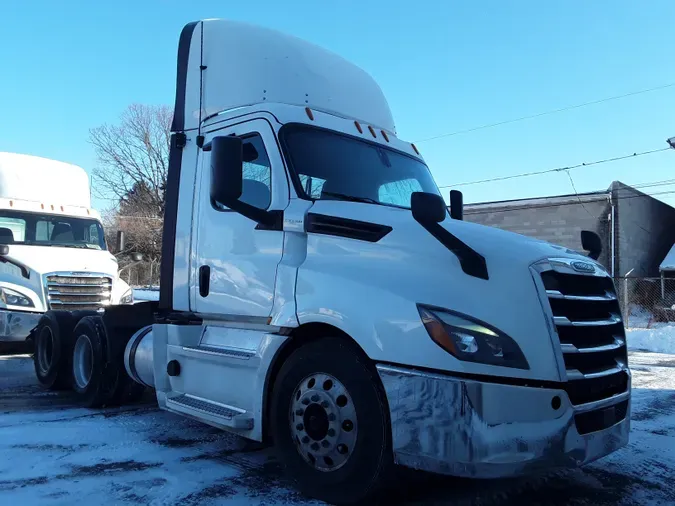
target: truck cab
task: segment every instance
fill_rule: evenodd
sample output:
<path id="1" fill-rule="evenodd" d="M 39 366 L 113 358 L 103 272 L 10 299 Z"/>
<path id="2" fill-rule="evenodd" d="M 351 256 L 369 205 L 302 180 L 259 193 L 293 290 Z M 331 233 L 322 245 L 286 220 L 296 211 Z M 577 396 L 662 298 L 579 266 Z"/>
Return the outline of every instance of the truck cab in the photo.
<path id="1" fill-rule="evenodd" d="M 176 94 L 165 209 L 159 303 L 107 309 L 99 320 L 86 317 L 74 329 L 73 374 L 79 379 L 87 366 L 77 349 L 119 348 L 124 343 L 124 375 L 155 390 L 160 407 L 257 441 L 272 442 L 291 478 L 305 493 L 336 504 L 368 502 L 387 484 L 395 464 L 456 476 L 494 478 L 589 463 L 627 444 L 630 425 L 630 382 L 624 330 L 612 280 L 601 265 L 583 253 L 495 229 L 464 222 L 455 204 L 451 215 L 417 147 L 399 138 L 385 95 L 369 74 L 331 52 L 275 31 L 225 20 L 204 20 L 186 25 L 179 39 Z M 76 380 L 78 393 L 102 403 L 90 390 L 109 391 L 94 365 L 87 386 Z M 106 358 L 116 367 L 116 352 Z"/>
<path id="2" fill-rule="evenodd" d="M 44 312 L 50 309 L 89 309 L 98 310 L 109 304 L 130 303 L 133 299 L 130 287 L 118 277 L 117 260 L 107 249 L 103 227 L 99 213 L 91 208 L 88 176 L 82 168 L 61 162 L 28 155 L 12 153 L 0 153 L 0 341 L 24 341 L 29 337 Z"/>

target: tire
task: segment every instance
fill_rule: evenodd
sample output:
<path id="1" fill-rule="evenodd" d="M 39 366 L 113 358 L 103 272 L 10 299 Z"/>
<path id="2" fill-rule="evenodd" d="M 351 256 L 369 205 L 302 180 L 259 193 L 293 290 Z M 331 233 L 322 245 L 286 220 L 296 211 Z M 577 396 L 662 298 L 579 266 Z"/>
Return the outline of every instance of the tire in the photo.
<path id="1" fill-rule="evenodd" d="M 309 343 L 295 350 L 284 363 L 275 379 L 270 416 L 271 432 L 279 457 L 289 478 L 302 493 L 333 504 L 372 503 L 388 484 L 394 470 L 388 407 L 386 398 L 377 375 L 366 359 L 352 344 L 340 338 L 325 338 Z"/>
<path id="2" fill-rule="evenodd" d="M 48 311 L 41 318 L 34 332 L 34 342 L 33 359 L 37 379 L 41 386 L 49 390 L 58 390 L 69 389 L 71 382 L 71 374 L 69 361 L 72 345 L 72 333 L 75 323 L 71 314 L 66 311 Z"/>
<path id="3" fill-rule="evenodd" d="M 103 321 L 100 316 L 86 316 L 77 323 L 73 332 L 72 361 L 72 387 L 84 407 L 93 408 L 105 407 L 111 403 L 119 383 L 118 367 L 113 364 L 109 364 L 107 360 L 107 345 Z"/>

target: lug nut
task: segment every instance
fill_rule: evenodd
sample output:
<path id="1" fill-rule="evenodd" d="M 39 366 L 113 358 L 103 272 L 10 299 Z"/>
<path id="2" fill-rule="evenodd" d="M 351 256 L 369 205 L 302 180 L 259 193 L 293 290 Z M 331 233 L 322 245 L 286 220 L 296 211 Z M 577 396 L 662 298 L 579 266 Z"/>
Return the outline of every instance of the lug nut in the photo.
<path id="1" fill-rule="evenodd" d="M 314 402 L 318 402 L 319 400 L 319 396 L 315 394 L 311 396 L 311 401 Z"/>
<path id="2" fill-rule="evenodd" d="M 327 432 L 328 436 L 333 437 L 335 436 L 335 430 L 331 428 Z"/>
<path id="3" fill-rule="evenodd" d="M 348 449 L 346 445 L 344 444 L 339 444 L 337 447 L 338 454 L 339 453 L 345 455 L 348 451 Z"/>
<path id="4" fill-rule="evenodd" d="M 316 451 L 320 450 L 318 449 L 320 448 L 318 443 L 314 442 L 311 446 L 312 450 Z"/>
<path id="5" fill-rule="evenodd" d="M 296 429 L 299 431 L 303 431 L 304 429 L 304 428 L 303 424 L 300 423 L 296 425 Z"/>
<path id="6" fill-rule="evenodd" d="M 310 399 L 305 398 L 301 401 L 303 405 L 308 405 L 310 401 L 308 400 Z"/>
<path id="7" fill-rule="evenodd" d="M 305 444 L 307 444 L 310 440 L 311 439 L 307 436 L 305 436 L 302 438 L 302 442 Z"/>
<path id="8" fill-rule="evenodd" d="M 321 444 L 324 448 L 328 448 L 330 445 L 330 444 L 327 440 L 323 440 L 321 443 Z"/>
<path id="9" fill-rule="evenodd" d="M 332 413 L 328 415 L 328 420 L 332 422 L 333 421 L 335 421 L 336 417 L 336 415 Z"/>
<path id="10" fill-rule="evenodd" d="M 321 402 L 321 406 L 324 408 L 328 408 L 329 407 L 329 403 L 325 400 Z"/>
<path id="11" fill-rule="evenodd" d="M 298 416 L 302 416 L 304 414 L 304 410 L 302 409 L 297 409 L 295 412 L 296 415 Z"/>

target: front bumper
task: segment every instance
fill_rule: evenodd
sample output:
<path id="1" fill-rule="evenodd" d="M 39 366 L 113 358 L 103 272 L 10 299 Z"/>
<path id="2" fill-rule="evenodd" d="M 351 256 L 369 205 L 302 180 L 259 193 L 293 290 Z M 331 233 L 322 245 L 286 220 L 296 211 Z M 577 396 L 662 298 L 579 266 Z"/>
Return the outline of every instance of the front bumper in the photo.
<path id="1" fill-rule="evenodd" d="M 33 313 L 18 311 L 4 310 L 0 310 L 0 342 L 5 342 L 9 341 L 14 342 L 21 341 L 25 341 L 32 331 L 37 325 L 43 313 Z"/>
<path id="2" fill-rule="evenodd" d="M 509 385 L 474 381 L 379 364 L 377 368 L 383 384 L 389 405 L 394 456 L 397 463 L 412 468 L 449 475 L 479 478 L 500 478 L 532 473 L 552 468 L 580 466 L 609 454 L 627 444 L 630 427 L 630 385 L 626 393 L 592 405 L 572 406 L 564 390 Z M 595 410 L 608 428 L 580 435 L 574 416 L 595 416 Z M 552 402 L 555 397 L 560 398 L 560 407 L 554 410 Z M 619 413 L 615 420 L 606 418 L 612 413 Z"/>

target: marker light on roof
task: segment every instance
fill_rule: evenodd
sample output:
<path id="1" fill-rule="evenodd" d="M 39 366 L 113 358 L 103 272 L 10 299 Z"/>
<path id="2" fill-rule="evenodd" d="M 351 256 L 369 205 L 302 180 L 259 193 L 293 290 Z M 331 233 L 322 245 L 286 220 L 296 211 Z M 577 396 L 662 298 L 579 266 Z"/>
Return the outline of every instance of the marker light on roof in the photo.
<path id="1" fill-rule="evenodd" d="M 387 143 L 389 142 L 389 140 L 388 136 L 384 130 L 381 130 L 381 133 Z"/>
<path id="2" fill-rule="evenodd" d="M 307 115 L 310 120 L 314 121 L 314 117 L 313 113 L 309 107 L 307 107 L 306 106 L 305 111 Z"/>
<path id="3" fill-rule="evenodd" d="M 361 126 L 358 121 L 354 121 L 354 123 L 359 133 L 363 133 L 363 130 Z"/>
<path id="4" fill-rule="evenodd" d="M 372 126 L 368 126 L 368 128 L 373 137 L 376 138 L 376 134 L 375 131 Z"/>
<path id="5" fill-rule="evenodd" d="M 420 153 L 418 149 L 413 142 L 412 144 L 411 142 L 411 145 L 414 150 L 417 154 L 418 155 L 420 155 Z"/>

